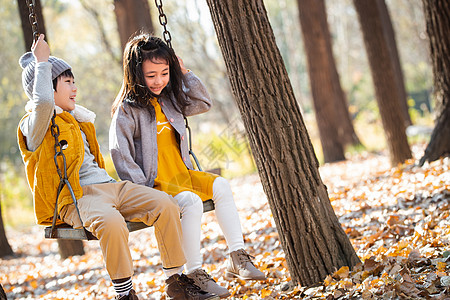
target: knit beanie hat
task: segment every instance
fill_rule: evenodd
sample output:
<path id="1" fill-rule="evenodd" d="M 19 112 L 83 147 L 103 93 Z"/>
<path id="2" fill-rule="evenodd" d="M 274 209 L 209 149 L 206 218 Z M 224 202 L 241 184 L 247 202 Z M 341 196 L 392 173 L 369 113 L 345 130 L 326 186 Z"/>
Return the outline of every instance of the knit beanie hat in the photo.
<path id="1" fill-rule="evenodd" d="M 28 52 L 20 56 L 19 63 L 23 70 L 22 73 L 22 80 L 23 88 L 29 99 L 33 100 L 32 99 L 33 88 L 35 75 L 35 68 L 36 62 L 32 52 Z M 71 67 L 68 63 L 63 60 L 53 56 L 50 56 L 48 60 L 52 65 L 52 81 L 65 71 L 71 69 Z"/>

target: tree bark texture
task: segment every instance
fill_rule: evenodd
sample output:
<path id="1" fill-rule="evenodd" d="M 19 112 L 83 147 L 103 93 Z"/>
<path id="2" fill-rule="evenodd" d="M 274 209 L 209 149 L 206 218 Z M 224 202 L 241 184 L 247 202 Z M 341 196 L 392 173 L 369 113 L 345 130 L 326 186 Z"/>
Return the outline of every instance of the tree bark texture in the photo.
<path id="1" fill-rule="evenodd" d="M 325 4 L 323 0 L 299 0 L 298 4 L 300 20 L 307 57 L 309 76 L 315 112 L 323 153 L 325 163 L 345 160 L 344 149 L 343 143 L 339 137 L 338 119 L 336 110 L 337 96 L 333 83 L 332 68 L 334 61 L 332 54 L 330 37 L 326 16 L 325 8 Z"/>
<path id="2" fill-rule="evenodd" d="M 147 0 L 114 0 L 114 10 L 116 17 L 122 51 L 123 52 L 126 44 L 131 36 L 138 32 L 142 30 L 146 32 L 153 33 L 154 29 L 151 18 L 149 5 Z"/>
<path id="3" fill-rule="evenodd" d="M 426 22 L 426 26 L 430 44 L 430 53 L 433 67 L 434 87 L 434 91 L 436 102 L 436 108 L 437 116 L 434 129 L 431 136 L 430 141 L 419 164 L 422 165 L 427 161 L 431 162 L 436 160 L 443 156 L 450 156 L 450 2 L 443 0 L 423 0 L 423 5 Z"/>
<path id="4" fill-rule="evenodd" d="M 395 37 L 395 32 L 391 20 L 390 16 L 385 0 L 376 0 L 377 3 L 380 10 L 380 14 L 385 34 L 387 39 L 387 43 L 389 47 L 394 68 L 396 83 L 398 89 L 401 111 L 404 118 L 405 124 L 406 127 L 412 125 L 407 102 L 407 94 L 404 81 L 404 76 L 401 64 L 400 56 L 398 50 L 397 43 Z"/>
<path id="5" fill-rule="evenodd" d="M 0 204 L 0 257 L 4 257 L 9 256 L 14 254 L 14 253 L 7 239 L 3 221 L 2 217 L 1 202 Z"/>
<path id="6" fill-rule="evenodd" d="M 268 198 L 284 251 L 292 279 L 305 287 L 319 282 L 342 266 L 354 266 L 359 260 L 348 238 L 340 225 L 329 200 L 326 188 L 321 179 L 318 169 L 318 163 L 297 102 L 294 95 L 282 58 L 275 42 L 275 38 L 262 0 L 237 0 L 233 1 L 207 0 L 231 83 L 233 94 L 241 114 L 265 192 Z"/>
<path id="7" fill-rule="evenodd" d="M 298 0 L 298 5 L 300 20 L 308 62 L 308 66 L 310 75 L 311 87 L 315 104 L 315 95 L 325 97 L 325 99 L 318 98 L 319 102 L 327 101 L 334 102 L 335 124 L 339 140 L 342 145 L 361 145 L 360 141 L 355 131 L 349 114 L 347 98 L 342 88 L 333 53 L 330 33 L 327 19 L 325 2 L 322 0 L 312 1 L 314 0 Z M 329 87 L 325 88 L 327 93 L 332 93 L 331 96 L 323 95 L 324 91 L 322 90 L 327 83 L 325 77 L 320 75 L 323 72 L 328 72 L 327 69 L 322 69 L 328 65 L 330 79 L 332 86 L 332 91 Z M 323 118 L 316 114 L 316 119 L 321 122 Z M 329 132 L 326 138 L 328 138 Z"/>
<path id="8" fill-rule="evenodd" d="M 7 300 L 7 298 L 6 294 L 1 285 L 0 283 L 0 300 Z"/>
<path id="9" fill-rule="evenodd" d="M 400 97 L 396 83 L 394 65 L 392 61 L 388 44 L 384 32 L 379 8 L 376 2 L 363 0 L 353 0 L 357 12 L 363 35 L 366 50 L 375 87 L 376 97 L 390 155 L 391 165 L 395 166 L 400 163 L 404 162 L 408 159 L 412 158 L 411 151 L 409 147 L 405 130 L 404 118 L 401 112 L 400 101 Z"/>
<path id="10" fill-rule="evenodd" d="M 22 31 L 23 31 L 25 47 L 26 51 L 30 51 L 33 41 L 33 31 L 29 19 L 29 9 L 27 5 L 27 0 L 17 0 L 19 13 L 21 21 Z M 41 4 L 40 0 L 35 0 L 34 11 L 35 12 L 38 25 L 38 29 L 39 33 L 45 34 L 47 38 L 44 20 L 42 12 Z"/>

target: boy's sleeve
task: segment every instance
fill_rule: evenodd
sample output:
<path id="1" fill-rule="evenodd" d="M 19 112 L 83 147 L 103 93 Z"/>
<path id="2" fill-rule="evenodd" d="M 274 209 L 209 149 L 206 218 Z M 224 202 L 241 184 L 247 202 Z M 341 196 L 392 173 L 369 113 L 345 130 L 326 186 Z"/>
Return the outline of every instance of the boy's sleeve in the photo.
<path id="1" fill-rule="evenodd" d="M 48 62 L 39 62 L 36 66 L 33 93 L 33 99 L 29 101 L 26 106 L 26 110 L 30 112 L 28 116 L 20 125 L 21 132 L 26 136 L 27 147 L 29 151 L 35 151 L 41 144 L 48 129 L 54 110 L 54 97 L 52 81 L 52 64 Z"/>
<path id="2" fill-rule="evenodd" d="M 118 175 L 121 180 L 129 180 L 135 183 L 145 185 L 146 181 L 146 178 L 144 173 L 138 164 L 134 161 L 135 151 L 133 136 L 135 129 L 135 122 L 130 113 L 124 112 L 122 106 L 120 106 L 115 113 L 112 120 L 109 133 L 109 146 L 112 159 Z"/>
<path id="3" fill-rule="evenodd" d="M 202 113 L 209 111 L 212 105 L 212 102 L 206 88 L 199 78 L 190 71 L 185 76 L 185 80 L 186 84 L 182 87 L 188 99 L 189 105 L 185 109 L 185 115 L 190 116 Z"/>

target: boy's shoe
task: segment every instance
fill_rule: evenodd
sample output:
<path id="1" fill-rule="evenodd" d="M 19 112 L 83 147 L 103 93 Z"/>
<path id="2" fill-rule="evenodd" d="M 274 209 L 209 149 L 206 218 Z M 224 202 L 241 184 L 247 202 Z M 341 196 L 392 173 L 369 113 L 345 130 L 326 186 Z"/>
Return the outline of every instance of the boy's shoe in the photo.
<path id="1" fill-rule="evenodd" d="M 266 280 L 264 273 L 260 271 L 256 268 L 251 260 L 252 256 L 250 256 L 244 249 L 240 249 L 230 253 L 230 256 L 227 262 L 227 267 L 225 273 L 225 278 L 232 279 L 236 277 L 242 280 Z"/>
<path id="2" fill-rule="evenodd" d="M 131 289 L 128 295 L 118 296 L 115 297 L 116 300 L 139 300 L 139 299 L 136 294 L 136 292 L 132 289 Z"/>
<path id="3" fill-rule="evenodd" d="M 167 299 L 182 300 L 219 300 L 220 298 L 215 294 L 209 293 L 200 289 L 194 282 L 192 279 L 183 274 L 180 275 L 176 274 L 169 277 L 166 281 L 166 285 L 165 289 L 166 291 Z"/>
<path id="4" fill-rule="evenodd" d="M 193 280 L 195 284 L 203 290 L 217 295 L 221 298 L 225 298 L 229 296 L 231 296 L 230 295 L 229 291 L 225 288 L 217 284 L 215 280 L 204 270 L 200 268 L 192 272 L 186 276 Z"/>

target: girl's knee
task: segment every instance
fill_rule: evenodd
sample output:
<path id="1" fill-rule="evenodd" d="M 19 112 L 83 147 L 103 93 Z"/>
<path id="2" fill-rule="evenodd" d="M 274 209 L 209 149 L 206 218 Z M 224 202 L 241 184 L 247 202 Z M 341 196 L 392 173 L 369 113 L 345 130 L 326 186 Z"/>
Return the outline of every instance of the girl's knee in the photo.
<path id="1" fill-rule="evenodd" d="M 213 187 L 213 200 L 216 205 L 217 201 L 224 202 L 234 201 L 233 199 L 233 195 L 229 181 L 222 177 L 219 177 L 214 180 Z"/>
<path id="2" fill-rule="evenodd" d="M 224 190 L 222 189 L 231 190 L 231 187 L 228 180 L 222 177 L 218 177 L 214 180 L 213 185 L 213 189 L 217 189 Z"/>
<path id="3" fill-rule="evenodd" d="M 201 215 L 203 212 L 203 204 L 201 199 L 197 194 L 190 192 L 186 191 L 179 194 L 174 197 L 178 202 L 178 205 L 182 214 L 187 211 L 191 211 L 200 213 Z"/>

